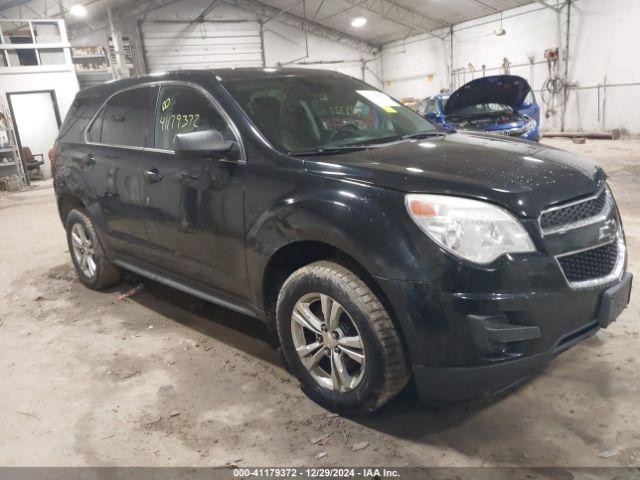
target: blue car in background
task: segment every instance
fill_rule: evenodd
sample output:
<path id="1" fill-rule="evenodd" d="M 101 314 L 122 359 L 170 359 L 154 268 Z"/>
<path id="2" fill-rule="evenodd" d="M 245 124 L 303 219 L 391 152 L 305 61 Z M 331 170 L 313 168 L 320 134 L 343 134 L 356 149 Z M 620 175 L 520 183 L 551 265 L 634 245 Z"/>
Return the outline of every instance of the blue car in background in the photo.
<path id="1" fill-rule="evenodd" d="M 416 107 L 417 112 L 432 122 L 447 128 L 481 131 L 535 141 L 539 141 L 540 135 L 539 130 L 540 110 L 531 87 L 524 78 L 512 75 L 497 75 L 475 79 L 450 94 L 441 94 L 423 99 Z"/>

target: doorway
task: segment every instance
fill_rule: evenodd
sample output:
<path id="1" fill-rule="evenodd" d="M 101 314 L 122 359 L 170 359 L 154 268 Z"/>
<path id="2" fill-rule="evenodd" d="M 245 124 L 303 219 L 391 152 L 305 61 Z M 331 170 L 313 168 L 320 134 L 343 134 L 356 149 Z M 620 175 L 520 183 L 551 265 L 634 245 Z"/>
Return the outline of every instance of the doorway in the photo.
<path id="1" fill-rule="evenodd" d="M 28 148 L 38 161 L 41 153 L 44 164 L 39 168 L 45 177 L 51 177 L 51 168 L 48 153 L 57 138 L 61 122 L 56 99 L 54 91 L 34 91 L 30 92 L 19 92 L 7 93 L 9 106 L 16 130 L 17 141 L 21 151 Z"/>

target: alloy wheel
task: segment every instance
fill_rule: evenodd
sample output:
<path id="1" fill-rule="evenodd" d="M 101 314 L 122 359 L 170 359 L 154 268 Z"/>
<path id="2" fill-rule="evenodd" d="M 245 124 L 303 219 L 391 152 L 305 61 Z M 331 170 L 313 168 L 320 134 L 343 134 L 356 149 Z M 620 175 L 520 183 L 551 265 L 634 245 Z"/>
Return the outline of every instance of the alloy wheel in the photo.
<path id="1" fill-rule="evenodd" d="M 352 317 L 341 304 L 328 295 L 319 293 L 308 293 L 298 300 L 294 307 L 291 320 L 291 330 L 294 346 L 303 365 L 314 379 L 322 386 L 337 392 L 349 392 L 360 384 L 364 375 L 366 360 L 362 337 Z"/>
<path id="2" fill-rule="evenodd" d="M 71 239 L 73 254 L 79 268 L 84 275 L 89 278 L 93 278 L 97 269 L 94 246 L 90 236 L 87 233 L 85 226 L 81 223 L 78 222 L 73 225 L 71 232 Z"/>

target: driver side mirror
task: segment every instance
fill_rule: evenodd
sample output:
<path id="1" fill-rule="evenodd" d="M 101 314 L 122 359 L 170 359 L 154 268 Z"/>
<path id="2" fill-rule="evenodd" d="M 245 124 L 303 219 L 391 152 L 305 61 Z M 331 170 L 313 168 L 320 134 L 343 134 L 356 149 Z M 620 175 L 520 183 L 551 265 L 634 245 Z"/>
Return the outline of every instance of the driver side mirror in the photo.
<path id="1" fill-rule="evenodd" d="M 226 141 L 223 136 L 219 131 L 212 129 L 179 134 L 175 135 L 174 146 L 175 155 L 194 157 L 205 157 L 216 158 L 231 157 L 235 158 L 239 153 L 240 149 L 237 143 L 233 141 Z"/>

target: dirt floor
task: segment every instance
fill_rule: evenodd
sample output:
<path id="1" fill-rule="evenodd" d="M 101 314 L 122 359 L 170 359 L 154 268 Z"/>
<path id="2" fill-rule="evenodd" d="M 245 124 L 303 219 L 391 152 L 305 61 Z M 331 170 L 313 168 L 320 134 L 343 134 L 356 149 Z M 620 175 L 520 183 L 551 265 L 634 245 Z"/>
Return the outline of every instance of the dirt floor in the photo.
<path id="1" fill-rule="evenodd" d="M 81 286 L 74 276 L 50 183 L 38 190 L 0 195 L 0 465 L 96 466 L 227 465 L 408 465 L 455 466 L 506 465 L 539 466 L 640 466 L 640 286 L 636 287 L 630 306 L 614 325 L 554 360 L 544 372 L 502 399 L 461 408 L 432 409 L 419 405 L 410 389 L 374 415 L 363 419 L 347 419 L 332 415 L 307 399 L 287 372 L 261 323 L 145 280 L 145 291 L 124 301 L 117 298 L 140 281 L 135 278 L 110 291 L 98 293 Z M 611 177 L 611 185 L 622 211 L 630 253 L 630 269 L 640 280 L 640 141 L 588 141 L 583 146 L 559 140 L 545 142 L 596 157 Z"/>

